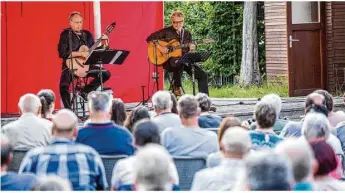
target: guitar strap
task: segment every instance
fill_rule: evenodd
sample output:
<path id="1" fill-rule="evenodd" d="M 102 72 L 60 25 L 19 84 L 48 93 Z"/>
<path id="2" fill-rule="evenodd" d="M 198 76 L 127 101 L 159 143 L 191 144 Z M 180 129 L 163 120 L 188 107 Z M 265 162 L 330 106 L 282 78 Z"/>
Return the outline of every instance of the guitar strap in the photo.
<path id="1" fill-rule="evenodd" d="M 180 40 L 181 44 L 183 44 L 184 38 L 184 28 L 182 28 L 180 34 Z"/>

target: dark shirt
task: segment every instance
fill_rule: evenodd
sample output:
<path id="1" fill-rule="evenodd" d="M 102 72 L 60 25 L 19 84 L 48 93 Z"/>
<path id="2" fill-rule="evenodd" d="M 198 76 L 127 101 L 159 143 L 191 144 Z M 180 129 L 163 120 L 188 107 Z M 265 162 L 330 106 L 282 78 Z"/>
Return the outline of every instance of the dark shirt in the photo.
<path id="1" fill-rule="evenodd" d="M 199 127 L 204 128 L 217 128 L 219 127 L 222 120 L 223 119 L 219 116 L 211 115 L 201 115 L 200 117 L 199 115 L 198 121 Z"/>
<path id="2" fill-rule="evenodd" d="M 84 45 L 85 45 L 90 48 L 94 43 L 95 43 L 92 34 L 88 31 L 83 29 L 81 35 L 77 35 L 77 34 L 71 31 L 72 47 L 72 51 L 78 51 L 81 46 Z M 60 38 L 58 46 L 59 57 L 63 59 L 63 68 L 66 68 L 65 61 L 69 56 L 70 55 L 69 40 L 70 35 L 69 37 L 70 28 L 63 30 L 60 35 Z"/>
<path id="3" fill-rule="evenodd" d="M 192 37 L 191 33 L 187 30 L 183 28 L 181 31 L 185 31 L 180 33 L 183 34 L 183 38 L 179 36 L 176 30 L 171 26 L 169 26 L 153 33 L 151 35 L 147 37 L 146 41 L 149 42 L 155 40 L 160 40 L 168 42 L 174 39 L 179 41 L 182 44 L 191 43 L 192 41 Z M 187 48 L 182 48 L 182 55 L 188 52 L 189 50 L 188 46 Z M 180 41 L 183 39 L 183 42 Z"/>
<path id="4" fill-rule="evenodd" d="M 34 175 L 30 174 L 22 174 L 20 175 L 16 173 L 12 172 L 7 172 L 5 175 L 1 176 L 1 191 L 21 191 L 30 190 L 32 187 L 37 181 L 36 177 Z"/>
<path id="5" fill-rule="evenodd" d="M 134 151 L 133 142 L 133 138 L 129 131 L 125 128 L 121 126 L 114 124 L 114 122 L 110 122 L 108 123 L 99 124 L 93 123 L 89 123 L 84 127 L 78 131 L 78 136 L 77 134 L 76 142 L 84 144 L 90 146 L 96 150 L 99 154 L 104 155 L 133 155 Z"/>

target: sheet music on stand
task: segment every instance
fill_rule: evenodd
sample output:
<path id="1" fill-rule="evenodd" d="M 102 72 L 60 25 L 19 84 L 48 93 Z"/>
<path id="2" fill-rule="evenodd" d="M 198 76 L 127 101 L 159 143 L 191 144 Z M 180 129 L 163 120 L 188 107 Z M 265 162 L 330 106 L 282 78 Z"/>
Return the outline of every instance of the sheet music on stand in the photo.
<path id="1" fill-rule="evenodd" d="M 198 52 L 191 52 L 187 53 L 181 58 L 180 62 L 183 63 L 191 63 L 204 62 L 209 58 L 212 53 L 211 51 L 200 51 Z"/>
<path id="2" fill-rule="evenodd" d="M 123 64 L 124 60 L 126 59 L 130 52 L 125 50 L 113 50 L 97 49 L 99 50 L 94 50 L 89 56 L 85 64 L 93 65 L 98 64 L 115 64 L 119 65 Z"/>

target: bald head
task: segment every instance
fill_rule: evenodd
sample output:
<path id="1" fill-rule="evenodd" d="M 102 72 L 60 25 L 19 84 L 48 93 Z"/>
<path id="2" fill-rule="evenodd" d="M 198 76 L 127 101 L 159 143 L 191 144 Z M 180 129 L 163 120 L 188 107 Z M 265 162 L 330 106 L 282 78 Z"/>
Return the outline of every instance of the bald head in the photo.
<path id="1" fill-rule="evenodd" d="M 22 113 L 32 113 L 39 114 L 41 106 L 41 104 L 40 100 L 35 94 L 29 93 L 24 95 L 20 98 L 18 105 L 19 108 Z"/>
<path id="2" fill-rule="evenodd" d="M 74 128 L 75 130 L 78 124 L 78 119 L 76 115 L 71 111 L 67 109 L 62 109 L 56 113 L 53 119 L 53 129 L 54 135 L 57 134 L 64 134 L 68 135 L 73 134 Z M 72 137 L 70 136 L 64 136 L 67 137 Z"/>
<path id="3" fill-rule="evenodd" d="M 312 93 L 308 95 L 305 102 L 305 108 L 307 108 L 313 104 L 318 105 L 325 105 L 325 99 L 323 95 L 316 93 Z"/>

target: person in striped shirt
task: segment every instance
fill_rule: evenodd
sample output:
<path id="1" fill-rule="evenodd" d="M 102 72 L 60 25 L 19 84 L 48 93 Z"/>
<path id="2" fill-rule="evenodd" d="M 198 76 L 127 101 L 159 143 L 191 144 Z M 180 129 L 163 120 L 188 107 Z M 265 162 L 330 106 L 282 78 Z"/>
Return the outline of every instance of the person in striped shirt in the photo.
<path id="1" fill-rule="evenodd" d="M 29 151 L 24 158 L 19 169 L 19 173 L 26 173 L 28 172 L 36 174 L 38 176 L 43 176 L 53 174 L 69 180 L 72 184 L 73 190 L 106 190 L 108 186 L 106 179 L 105 171 L 103 163 L 98 153 L 91 147 L 81 144 L 77 144 L 72 140 L 74 131 L 77 127 L 77 117 L 71 110 L 63 109 L 56 114 L 53 120 L 53 126 L 52 130 L 53 138 L 50 146 L 36 148 Z"/>

